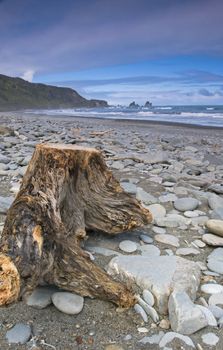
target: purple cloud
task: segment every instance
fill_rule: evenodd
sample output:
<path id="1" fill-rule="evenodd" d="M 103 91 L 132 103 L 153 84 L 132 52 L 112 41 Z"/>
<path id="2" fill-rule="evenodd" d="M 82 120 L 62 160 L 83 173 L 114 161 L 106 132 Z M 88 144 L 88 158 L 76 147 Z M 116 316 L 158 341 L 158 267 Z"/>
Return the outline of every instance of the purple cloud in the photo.
<path id="1" fill-rule="evenodd" d="M 154 1 L 142 0 L 97 0 L 93 1 L 81 0 L 73 1 L 69 0 L 65 1 L 47 0 L 43 2 L 32 0 L 6 0 L 1 3 L 0 22 L 0 40 L 1 44 L 0 59 L 0 71 L 6 74 L 21 75 L 28 71 L 33 71 L 44 74 L 63 71 L 78 70 L 123 63 L 127 63 L 154 58 L 175 55 L 188 55 L 196 54 L 223 55 L 223 29 L 222 24 L 223 2 L 219 0 L 199 0 L 195 1 L 163 0 Z"/>

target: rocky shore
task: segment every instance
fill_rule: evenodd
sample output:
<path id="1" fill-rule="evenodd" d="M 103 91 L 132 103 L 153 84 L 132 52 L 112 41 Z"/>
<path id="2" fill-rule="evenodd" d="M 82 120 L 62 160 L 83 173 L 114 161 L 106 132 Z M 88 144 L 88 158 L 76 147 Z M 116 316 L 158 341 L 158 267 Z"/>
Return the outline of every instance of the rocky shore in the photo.
<path id="1" fill-rule="evenodd" d="M 27 300 L 1 308 L 0 319 L 0 350 L 11 349 L 79 349 L 111 350 L 144 349 L 222 349 L 223 337 L 223 287 L 222 283 L 223 269 L 223 129 L 194 128 L 177 125 L 167 125 L 130 121 L 120 121 L 23 115 L 19 113 L 1 113 L 0 122 L 0 232 L 3 227 L 6 213 L 16 194 L 36 144 L 45 142 L 78 144 L 102 150 L 107 163 L 125 190 L 138 199 L 152 212 L 154 220 L 152 224 L 140 229 L 109 238 L 98 233 L 91 235 L 85 244 L 85 248 L 96 262 L 116 278 L 125 281 L 138 294 L 138 302 L 134 309 L 122 312 L 109 303 L 81 297 L 58 290 L 54 286 L 38 288 Z"/>

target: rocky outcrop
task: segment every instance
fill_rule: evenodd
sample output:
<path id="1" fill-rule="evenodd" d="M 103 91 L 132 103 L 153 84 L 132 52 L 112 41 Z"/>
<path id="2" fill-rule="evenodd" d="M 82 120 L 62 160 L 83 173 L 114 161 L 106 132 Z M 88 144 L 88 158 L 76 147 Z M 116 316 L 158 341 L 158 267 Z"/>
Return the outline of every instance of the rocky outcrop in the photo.
<path id="1" fill-rule="evenodd" d="M 139 108 L 139 105 L 134 102 L 136 101 L 134 101 L 129 104 L 129 108 Z"/>
<path id="2" fill-rule="evenodd" d="M 152 103 L 150 101 L 146 101 L 145 105 L 143 106 L 147 108 L 148 108 L 152 107 Z"/>

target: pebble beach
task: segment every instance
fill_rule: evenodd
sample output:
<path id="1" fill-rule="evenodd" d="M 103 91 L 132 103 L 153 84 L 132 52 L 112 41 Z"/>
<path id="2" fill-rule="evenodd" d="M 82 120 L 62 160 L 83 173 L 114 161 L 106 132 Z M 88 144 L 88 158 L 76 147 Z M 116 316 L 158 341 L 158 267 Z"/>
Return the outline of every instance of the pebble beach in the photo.
<path id="1" fill-rule="evenodd" d="M 107 164 L 125 191 L 138 199 L 153 214 L 153 221 L 150 225 L 111 237 L 96 232 L 89 237 L 84 247 L 94 261 L 116 279 L 121 280 L 134 290 L 138 297 L 138 303 L 130 310 L 120 310 L 110 303 L 94 299 L 85 298 L 59 290 L 54 286 L 41 286 L 26 300 L 21 300 L 6 307 L 1 307 L 0 318 L 0 349 L 54 349 L 58 350 L 85 349 L 99 350 L 184 349 L 214 349 L 221 350 L 223 346 L 223 245 L 223 128 L 199 127 L 168 123 L 160 123 L 132 120 L 107 120 L 76 117 L 68 117 L 25 114 L 21 112 L 0 113 L 0 232 L 2 232 L 7 212 L 17 193 L 36 145 L 40 143 L 64 143 L 96 148 L 102 152 Z"/>

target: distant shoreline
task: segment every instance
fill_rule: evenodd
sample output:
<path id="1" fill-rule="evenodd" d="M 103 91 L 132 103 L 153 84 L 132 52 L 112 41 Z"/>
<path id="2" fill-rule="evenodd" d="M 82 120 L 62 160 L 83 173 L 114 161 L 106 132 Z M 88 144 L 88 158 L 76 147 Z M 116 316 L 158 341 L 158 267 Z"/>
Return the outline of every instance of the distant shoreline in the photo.
<path id="1" fill-rule="evenodd" d="M 0 114 L 4 115 L 17 116 L 21 116 L 29 118 L 43 118 L 50 119 L 52 118 L 64 120 L 73 120 L 77 119 L 81 120 L 98 121 L 111 122 L 118 123 L 116 122 L 124 123 L 130 125 L 143 125 L 163 126 L 167 126 L 194 129 L 218 130 L 223 130 L 223 126 L 216 126 L 210 125 L 212 126 L 205 125 L 176 122 L 169 121 L 149 120 L 129 119 L 115 118 L 117 119 L 106 117 L 106 118 L 98 116 L 94 117 L 89 116 L 89 117 L 82 116 L 64 115 L 56 115 L 58 114 L 53 115 L 38 113 L 40 114 L 34 113 L 28 113 L 25 111 L 18 110 L 20 111 L 0 112 Z"/>

